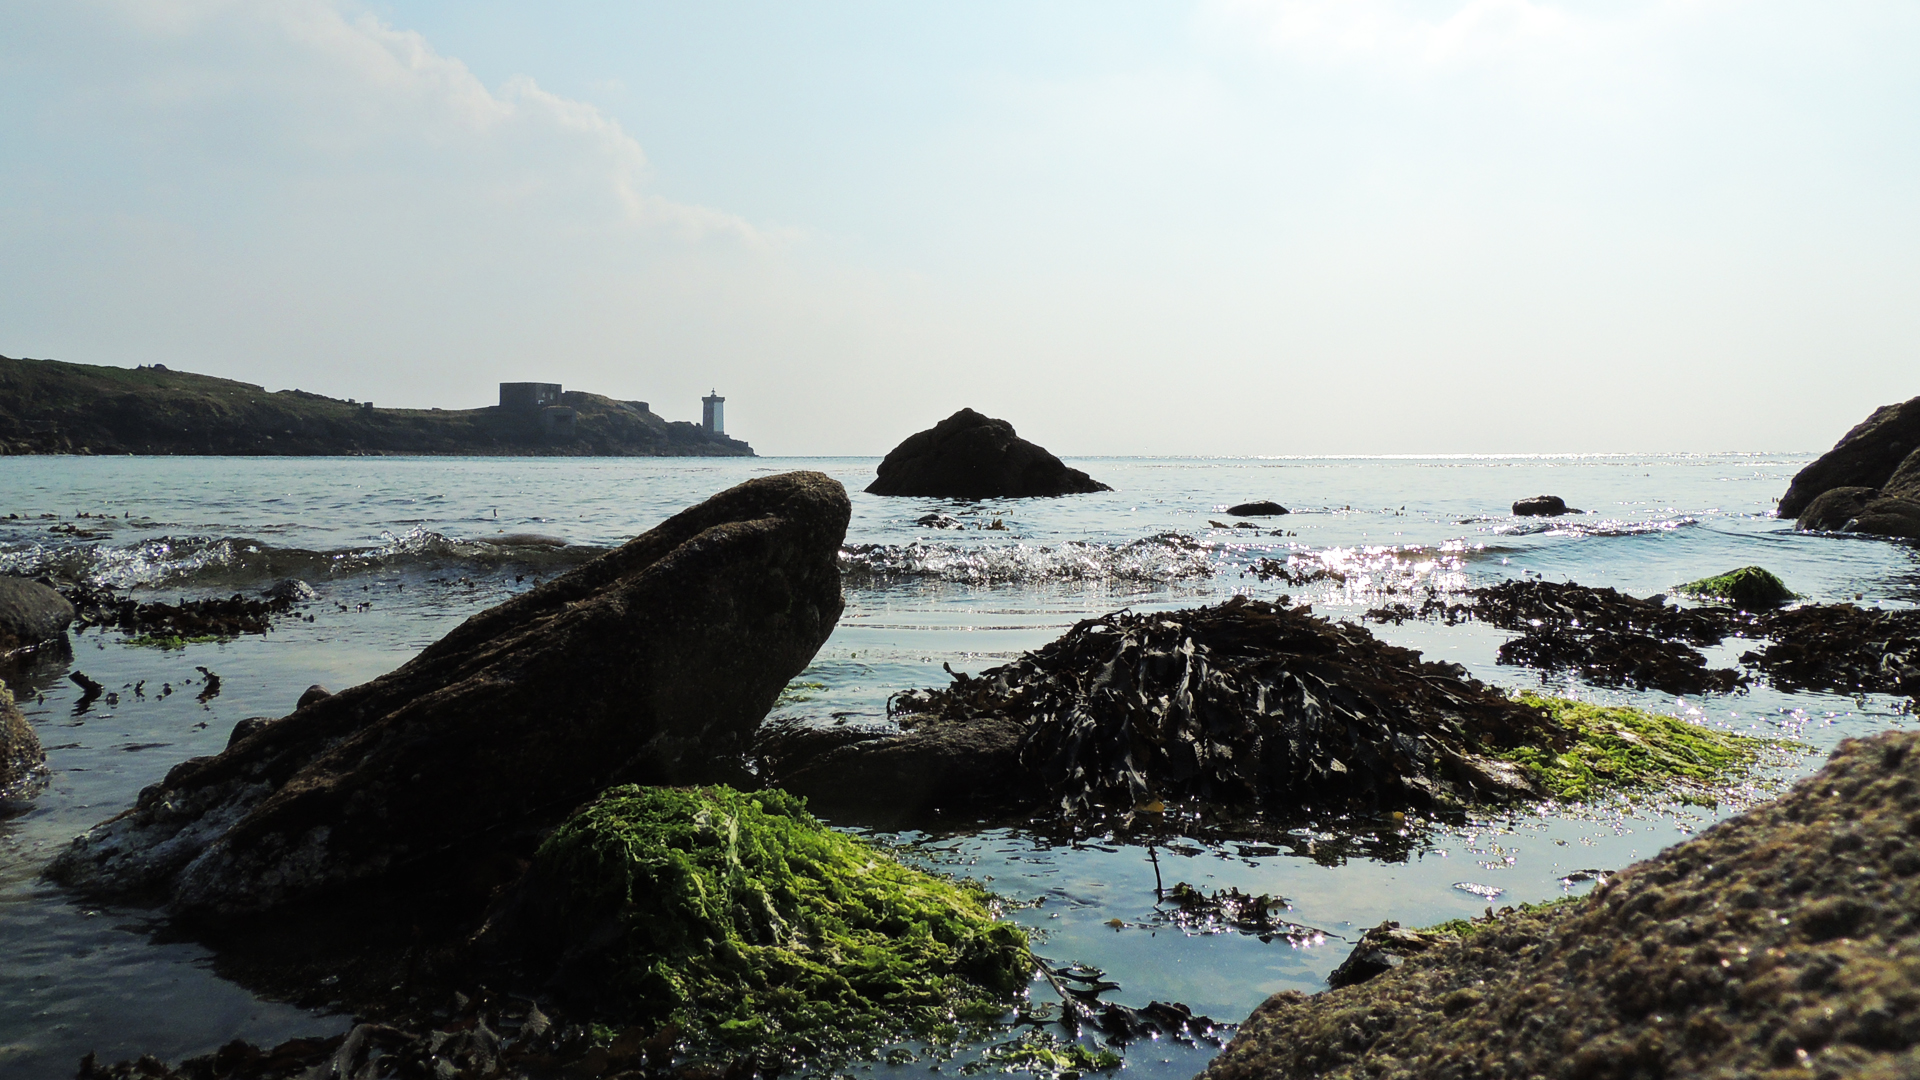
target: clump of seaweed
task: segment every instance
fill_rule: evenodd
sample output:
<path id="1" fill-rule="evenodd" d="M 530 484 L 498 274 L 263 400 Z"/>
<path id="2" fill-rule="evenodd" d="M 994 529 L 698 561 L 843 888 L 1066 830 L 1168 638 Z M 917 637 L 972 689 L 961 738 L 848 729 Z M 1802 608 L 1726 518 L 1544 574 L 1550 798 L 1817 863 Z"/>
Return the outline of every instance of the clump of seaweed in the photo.
<path id="1" fill-rule="evenodd" d="M 60 591 L 75 607 L 77 628 L 96 627 L 122 630 L 133 636 L 131 644 L 175 650 L 188 644 L 221 640 L 244 634 L 264 634 L 270 629 L 272 617 L 292 611 L 296 605 L 313 596 L 309 588 L 277 588 L 262 598 L 255 599 L 236 594 L 229 597 L 181 601 L 175 604 L 135 601 L 109 586 L 83 583 L 65 587 Z"/>
<path id="2" fill-rule="evenodd" d="M 1920 699 L 1920 610 L 1872 610 L 1849 604 L 1807 605 L 1766 613 L 1759 625 L 1772 644 L 1741 656 L 1742 663 L 1757 667 L 1782 689 L 1819 689 L 1847 693 L 1876 692 L 1905 695 Z"/>
<path id="3" fill-rule="evenodd" d="M 1546 711 L 1554 720 L 1576 734 L 1570 745 L 1560 749 L 1521 747 L 1502 755 L 1525 770 L 1531 779 L 1557 799 L 1570 802 L 1585 801 L 1606 793 L 1657 791 L 1692 804 L 1715 805 L 1717 791 L 1755 765 L 1798 744 L 1715 730 L 1679 719 L 1632 709 L 1522 693 L 1518 700 Z"/>
<path id="4" fill-rule="evenodd" d="M 1747 566 L 1723 574 L 1694 581 L 1677 587 L 1676 591 L 1686 595 L 1726 601 L 1743 610 L 1754 611 L 1776 608 L 1798 597 L 1779 577 L 1759 566 Z"/>
<path id="5" fill-rule="evenodd" d="M 756 1052 L 795 1060 L 865 1053 L 896 1037 L 953 1038 L 963 1022 L 995 1020 L 1028 985 L 1034 966 L 1023 930 L 995 918 L 993 902 L 981 887 L 910 869 L 859 838 L 835 832 L 805 812 L 803 801 L 776 790 L 747 794 L 723 787 L 684 789 L 625 786 L 609 790 L 556 829 L 537 853 L 507 935 L 524 957 L 559 957 L 555 983 L 567 996 L 595 998 L 595 1011 L 627 1022 L 672 1027 L 693 1054 Z"/>
<path id="6" fill-rule="evenodd" d="M 1208 893 L 1183 881 L 1165 890 L 1159 899 L 1169 907 L 1161 912 L 1162 917 L 1189 933 L 1208 934 L 1235 930 L 1255 936 L 1265 943 L 1279 938 L 1297 946 L 1324 940 L 1326 932 L 1280 917 L 1290 908 L 1286 898 L 1270 894 L 1249 894 L 1233 887 Z"/>

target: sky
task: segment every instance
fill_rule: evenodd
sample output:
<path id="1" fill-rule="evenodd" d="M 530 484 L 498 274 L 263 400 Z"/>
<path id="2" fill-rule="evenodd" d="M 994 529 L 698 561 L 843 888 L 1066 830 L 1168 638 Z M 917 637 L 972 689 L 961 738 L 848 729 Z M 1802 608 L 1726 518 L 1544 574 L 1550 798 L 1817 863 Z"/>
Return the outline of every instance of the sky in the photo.
<path id="1" fill-rule="evenodd" d="M 556 381 L 693 421 L 710 388 L 727 397 L 727 430 L 767 455 L 877 454 L 964 405 L 1000 417 L 1060 455 L 1510 453 L 1824 449 L 1875 407 L 1920 393 L 1920 6 L 1908 0 L 1293 0 L 707 3 L 460 0 L 0 0 L 0 354 L 124 366 L 149 363 L 402 407 L 491 405 L 497 381 Z"/>

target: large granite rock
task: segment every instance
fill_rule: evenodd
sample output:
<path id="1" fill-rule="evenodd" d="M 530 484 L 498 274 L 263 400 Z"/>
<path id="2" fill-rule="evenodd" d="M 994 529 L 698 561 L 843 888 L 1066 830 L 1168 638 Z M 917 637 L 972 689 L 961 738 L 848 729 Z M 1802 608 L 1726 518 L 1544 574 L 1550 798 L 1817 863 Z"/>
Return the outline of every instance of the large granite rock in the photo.
<path id="1" fill-rule="evenodd" d="M 1017 436 L 1011 424 L 964 408 L 930 429 L 911 435 L 886 456 L 878 467 L 876 480 L 865 489 L 870 494 L 968 499 L 1053 496 L 1112 490 L 1081 471 L 1069 468 L 1047 450 Z"/>
<path id="2" fill-rule="evenodd" d="M 160 898 L 182 915 L 259 911 L 314 895 L 446 878 L 516 851 L 612 783 L 687 784 L 736 778 L 747 742 L 783 688 L 812 658 L 843 610 L 837 558 L 851 509 L 844 488 L 823 474 L 798 472 L 748 481 L 688 510 L 588 564 L 470 619 L 392 674 L 314 701 L 237 739 L 219 756 L 186 761 L 140 795 L 137 806 L 81 835 L 52 865 L 50 877 L 90 892 Z"/>
<path id="3" fill-rule="evenodd" d="M 1920 734 L 1891 732 L 1842 744 L 1825 768 L 1776 801 L 1729 820 L 1622 872 L 1581 900 L 1482 918 L 1450 941 L 1384 959 L 1366 981 L 1311 996 L 1292 991 L 1275 994 L 1255 1010 L 1201 1080 L 1375 1077 L 1685 1077 L 1920 1076 L 1920 919 L 1920 838 L 1913 824 L 1920 809 Z"/>
<path id="4" fill-rule="evenodd" d="M 0 681 L 0 808 L 10 801 L 30 796 L 44 778 L 46 754 L 32 728 L 16 705 L 15 699 L 5 683 Z"/>
<path id="5" fill-rule="evenodd" d="M 1920 499 L 1888 494 L 1884 490 L 1858 486 L 1845 486 L 1828 489 L 1809 502 L 1799 516 L 1796 528 L 1812 531 L 1855 532 L 1879 536 L 1920 538 Z"/>
<path id="6" fill-rule="evenodd" d="M 0 651 L 30 646 L 62 637 L 75 615 L 74 607 L 55 590 L 39 582 L 16 576 L 0 576 Z"/>
<path id="7" fill-rule="evenodd" d="M 1778 505 L 1779 517 L 1800 519 L 1802 528 L 1824 528 L 1808 522 L 1807 513 L 1820 495 L 1839 488 L 1883 489 L 1885 494 L 1920 500 L 1920 415 L 1920 396 L 1903 403 L 1883 406 L 1844 435 L 1832 449 L 1797 473 Z M 1831 508 L 1823 514 L 1823 521 L 1833 518 Z"/>

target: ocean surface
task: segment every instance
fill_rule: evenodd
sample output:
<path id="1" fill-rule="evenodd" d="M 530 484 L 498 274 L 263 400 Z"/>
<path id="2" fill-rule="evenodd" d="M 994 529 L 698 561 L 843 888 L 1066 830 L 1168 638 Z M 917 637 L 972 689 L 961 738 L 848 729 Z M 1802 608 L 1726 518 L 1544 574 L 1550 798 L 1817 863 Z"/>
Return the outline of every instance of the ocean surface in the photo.
<path id="1" fill-rule="evenodd" d="M 1283 593 L 1343 620 L 1428 585 L 1448 590 L 1531 576 L 1647 594 L 1747 564 L 1768 566 L 1808 599 L 1906 607 L 1920 600 L 1920 550 L 1895 542 L 1795 534 L 1770 509 L 1810 454 L 1622 455 L 1603 456 L 1235 459 L 1103 458 L 1070 460 L 1116 490 L 1088 496 L 969 503 L 862 495 L 877 459 L 11 458 L 0 462 L 0 572 L 111 583 L 147 600 L 258 592 L 288 577 L 310 582 L 321 598 L 265 635 L 164 650 L 95 630 L 77 636 L 72 664 L 35 671 L 14 688 L 48 750 L 53 781 L 27 811 L 0 821 L 0 1074 L 71 1077 L 80 1056 L 184 1058 L 240 1037 L 260 1043 L 343 1030 L 349 1017 L 260 999 L 219 975 L 205 949 L 154 937 L 152 913 L 81 903 L 38 880 L 41 867 L 75 834 L 124 808 L 179 760 L 220 750 L 238 719 L 286 714 L 309 683 L 340 689 L 392 669 L 467 617 L 752 476 L 800 468 L 824 470 L 853 492 L 854 513 L 842 562 L 848 606 L 836 632 L 775 711 L 819 723 L 884 724 L 887 696 L 1006 662 L 1092 614 L 1209 605 L 1238 592 L 1269 600 Z M 1503 631 L 1414 623 L 1368 627 L 1379 636 L 1464 665 L 1485 681 L 1658 710 L 1722 728 L 1802 739 L 1811 748 L 1714 809 L 1621 800 L 1412 830 L 1405 859 L 1344 857 L 1311 828 L 1273 842 L 1174 842 L 1147 849 L 1093 837 L 1072 843 L 1007 829 L 892 835 L 929 866 L 978 878 L 1009 899 L 1044 957 L 1103 968 L 1127 1005 L 1170 1000 L 1231 1023 L 1276 990 L 1317 991 L 1361 931 L 1388 918 L 1417 926 L 1591 888 L 1576 871 L 1614 870 L 1662 849 L 1813 769 L 1838 739 L 1914 723 L 1897 699 L 1754 690 L 1693 698 L 1595 688 L 1495 662 Z M 1307 933 L 1288 939 L 1177 929 L 1155 902 L 1155 859 L 1164 881 L 1281 895 Z M 1125 1075 L 1192 1076 L 1217 1048 L 1158 1040 L 1125 1048 Z M 1246 573 L 1262 557 L 1338 572 L 1297 588 Z M 1514 499 L 1548 492 L 1589 512 L 1556 520 L 1509 516 Z M 1234 529 L 1225 507 L 1253 499 L 1276 499 L 1294 512 Z M 80 709 L 69 671 L 83 671 L 118 696 Z M 1714 666 L 1730 666 L 1747 645 L 1736 640 L 1708 652 Z M 965 526 L 935 530 L 915 523 L 937 512 Z M 923 1074 L 926 1062 L 861 1070 Z"/>

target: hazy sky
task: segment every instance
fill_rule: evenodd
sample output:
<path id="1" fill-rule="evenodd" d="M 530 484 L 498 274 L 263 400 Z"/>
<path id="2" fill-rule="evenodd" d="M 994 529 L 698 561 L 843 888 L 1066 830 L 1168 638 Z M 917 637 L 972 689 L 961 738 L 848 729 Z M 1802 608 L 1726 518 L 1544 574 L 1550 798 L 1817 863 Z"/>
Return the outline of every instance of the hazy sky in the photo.
<path id="1" fill-rule="evenodd" d="M 728 429 L 766 453 L 876 453 L 964 404 L 1003 417 L 1056 452 L 1267 454 L 1824 448 L 1873 407 L 1920 391 L 1920 3 L 1705 0 L 1204 0 L 1198 3 L 607 3 L 402 0 L 0 0 L 0 353 L 129 366 L 147 362 L 394 405 L 490 405 L 499 379 L 545 380 L 647 402 L 668 418 L 693 419 L 709 386 L 727 395 Z"/>

